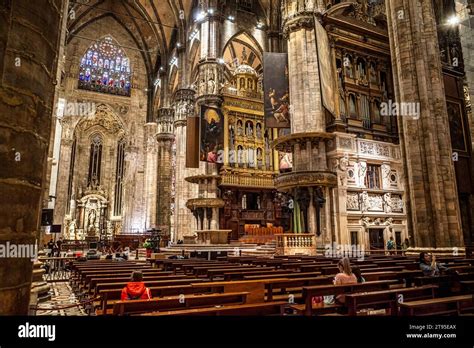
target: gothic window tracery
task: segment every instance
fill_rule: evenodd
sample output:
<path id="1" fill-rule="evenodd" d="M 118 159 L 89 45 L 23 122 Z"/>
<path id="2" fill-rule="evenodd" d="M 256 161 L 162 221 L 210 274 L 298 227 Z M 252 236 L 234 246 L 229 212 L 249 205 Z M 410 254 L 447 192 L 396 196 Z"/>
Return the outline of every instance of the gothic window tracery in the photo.
<path id="1" fill-rule="evenodd" d="M 131 72 L 130 61 L 123 49 L 118 46 L 109 35 L 100 41 L 92 44 L 81 59 L 79 73 L 79 81 L 78 88 L 97 92 L 113 94 L 125 96 L 130 96 L 131 90 Z"/>

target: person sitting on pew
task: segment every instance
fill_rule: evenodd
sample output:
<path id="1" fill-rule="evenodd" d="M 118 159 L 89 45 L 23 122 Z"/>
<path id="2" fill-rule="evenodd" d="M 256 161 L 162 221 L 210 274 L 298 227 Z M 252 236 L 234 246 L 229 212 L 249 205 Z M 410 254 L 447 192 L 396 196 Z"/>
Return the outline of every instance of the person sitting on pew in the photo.
<path id="1" fill-rule="evenodd" d="M 441 264 L 436 262 L 436 258 L 435 255 L 431 255 L 430 253 L 425 252 L 421 252 L 420 255 L 419 260 L 420 264 L 420 268 L 425 276 L 439 276 L 442 272 L 446 272 L 450 271 L 450 269 Z"/>
<path id="2" fill-rule="evenodd" d="M 365 280 L 362 275 L 361 272 L 360 268 L 358 266 L 354 266 L 353 268 L 352 266 L 352 271 L 354 275 L 355 275 L 357 279 L 357 283 L 364 283 L 365 281 Z"/>
<path id="3" fill-rule="evenodd" d="M 352 271 L 349 258 L 345 257 L 338 262 L 338 266 L 340 273 L 336 274 L 334 281 L 334 285 L 356 284 L 358 282 L 356 275 Z M 336 296 L 336 301 L 342 304 L 345 303 L 345 296 L 343 295 Z"/>
<path id="4" fill-rule="evenodd" d="M 122 288 L 121 299 L 122 301 L 127 300 L 149 299 L 153 298 L 151 296 L 150 289 L 146 287 L 143 281 L 143 273 L 139 271 L 134 271 L 132 274 L 132 281 L 127 283 L 126 287 Z"/>
<path id="5" fill-rule="evenodd" d="M 340 285 L 357 283 L 357 279 L 355 274 L 352 271 L 349 258 L 345 257 L 338 262 L 338 267 L 340 272 L 335 276 L 334 283 L 336 285 Z"/>

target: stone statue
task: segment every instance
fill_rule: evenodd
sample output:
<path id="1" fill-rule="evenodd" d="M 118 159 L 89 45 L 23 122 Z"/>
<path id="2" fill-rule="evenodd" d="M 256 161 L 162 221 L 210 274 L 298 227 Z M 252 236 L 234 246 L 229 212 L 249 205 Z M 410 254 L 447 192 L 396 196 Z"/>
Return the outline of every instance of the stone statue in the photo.
<path id="1" fill-rule="evenodd" d="M 358 166 L 359 182 L 359 186 L 364 187 L 365 187 L 365 179 L 367 167 L 367 163 L 365 162 L 359 162 Z"/>
<path id="2" fill-rule="evenodd" d="M 69 233 L 69 239 L 72 239 L 77 240 L 76 228 L 77 228 L 76 220 L 74 219 L 71 221 L 70 222 L 68 227 Z"/>
<path id="3" fill-rule="evenodd" d="M 247 125 L 247 135 L 248 137 L 252 137 L 253 135 L 253 128 L 250 122 L 248 122 Z"/>
<path id="4" fill-rule="evenodd" d="M 384 205 L 384 209 L 385 213 L 391 213 L 392 211 L 392 206 L 391 193 L 387 192 L 389 193 L 385 193 L 383 197 Z"/>
<path id="5" fill-rule="evenodd" d="M 214 73 L 211 72 L 209 75 L 209 78 L 207 83 L 208 87 L 207 94 L 213 94 L 215 93 L 215 89 L 216 85 L 214 78 Z"/>
<path id="6" fill-rule="evenodd" d="M 95 225 L 97 216 L 97 213 L 95 209 L 91 209 L 89 212 L 88 216 L 88 220 L 87 235 L 91 237 L 96 236 L 96 229 Z"/>
<path id="7" fill-rule="evenodd" d="M 362 225 L 366 228 L 370 225 L 370 221 L 371 221 L 369 217 L 362 217 L 361 220 L 360 219 Z"/>
<path id="8" fill-rule="evenodd" d="M 256 128 L 256 133 L 258 139 L 259 137 L 259 140 L 262 136 L 262 131 L 260 123 L 257 123 Z"/>
<path id="9" fill-rule="evenodd" d="M 237 123 L 237 134 L 238 136 L 242 136 L 243 134 L 243 128 L 242 121 L 238 120 Z"/>
<path id="10" fill-rule="evenodd" d="M 200 94 L 206 94 L 206 81 L 204 76 L 202 76 L 202 77 L 199 84 Z"/>
<path id="11" fill-rule="evenodd" d="M 91 209 L 89 212 L 88 217 L 88 226 L 93 225 L 95 225 L 96 217 L 97 212 L 96 211 L 95 209 Z"/>
<path id="12" fill-rule="evenodd" d="M 382 180 L 383 188 L 388 188 L 390 185 L 390 178 L 391 168 L 389 164 L 384 164 L 381 166 L 382 176 Z"/>
<path id="13" fill-rule="evenodd" d="M 347 171 L 349 163 L 349 159 L 345 156 L 337 160 L 336 161 L 336 168 L 340 181 L 340 185 L 342 186 L 346 186 L 347 184 Z"/>
<path id="14" fill-rule="evenodd" d="M 113 226 L 111 221 L 107 221 L 107 235 L 108 237 L 112 237 L 113 235 Z"/>
<path id="15" fill-rule="evenodd" d="M 361 202 L 360 204 L 361 212 L 365 212 L 368 211 L 370 205 L 369 200 L 369 196 L 367 192 L 368 191 L 363 191 L 360 196 L 360 200 Z"/>

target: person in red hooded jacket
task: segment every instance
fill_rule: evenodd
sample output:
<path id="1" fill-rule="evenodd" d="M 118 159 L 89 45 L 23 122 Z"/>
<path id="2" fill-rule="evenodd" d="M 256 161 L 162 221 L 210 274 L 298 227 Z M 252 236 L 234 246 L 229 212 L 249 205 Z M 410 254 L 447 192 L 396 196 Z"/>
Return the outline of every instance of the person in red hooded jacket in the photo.
<path id="1" fill-rule="evenodd" d="M 146 287 L 143 281 L 143 276 L 142 272 L 138 271 L 134 271 L 132 274 L 132 281 L 127 283 L 126 287 L 122 288 L 121 299 L 122 301 L 127 300 L 151 299 L 150 289 Z"/>

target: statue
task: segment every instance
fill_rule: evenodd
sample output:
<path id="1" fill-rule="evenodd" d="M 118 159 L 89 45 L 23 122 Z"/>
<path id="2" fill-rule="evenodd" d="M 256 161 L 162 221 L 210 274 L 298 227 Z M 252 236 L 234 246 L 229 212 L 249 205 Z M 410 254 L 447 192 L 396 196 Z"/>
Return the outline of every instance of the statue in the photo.
<path id="1" fill-rule="evenodd" d="M 365 187 L 365 179 L 367 167 L 367 163 L 365 162 L 359 162 L 358 166 L 359 168 L 358 175 L 359 173 L 359 185 Z"/>
<path id="2" fill-rule="evenodd" d="M 113 235 L 113 226 L 111 221 L 107 221 L 107 237 L 112 237 Z"/>
<path id="3" fill-rule="evenodd" d="M 248 137 L 252 137 L 253 135 L 253 128 L 251 122 L 247 122 L 247 132 L 246 132 Z"/>
<path id="4" fill-rule="evenodd" d="M 345 155 L 345 156 L 337 160 L 336 161 L 336 168 L 340 181 L 340 185 L 342 186 L 346 186 L 347 184 L 347 171 L 349 163 L 349 158 L 348 160 L 347 155 Z"/>
<path id="5" fill-rule="evenodd" d="M 365 228 L 366 228 L 370 225 L 370 221 L 371 221 L 369 217 L 362 217 L 360 221 Z"/>
<path id="6" fill-rule="evenodd" d="M 391 193 L 385 193 L 383 197 L 384 205 L 385 214 L 386 213 L 390 213 L 392 212 L 392 208 L 391 203 L 392 205 L 391 197 Z"/>
<path id="7" fill-rule="evenodd" d="M 242 136 L 243 134 L 243 125 L 241 120 L 238 120 L 237 123 L 237 134 L 238 136 Z"/>
<path id="8" fill-rule="evenodd" d="M 96 210 L 95 209 L 92 209 L 89 211 L 88 218 L 87 236 L 92 237 L 96 236 L 96 229 L 95 225 L 97 214 Z"/>
<path id="9" fill-rule="evenodd" d="M 95 209 L 91 209 L 89 212 L 88 217 L 88 226 L 93 225 L 95 224 L 96 218 L 96 214 L 97 214 Z"/>
<path id="10" fill-rule="evenodd" d="M 247 64 L 248 60 L 246 49 L 247 48 L 243 47 L 242 55 L 241 60 L 242 60 L 241 64 Z"/>
<path id="11" fill-rule="evenodd" d="M 258 139 L 259 137 L 259 140 L 262 136 L 262 131 L 260 123 L 257 123 L 256 128 L 256 133 Z"/>
<path id="12" fill-rule="evenodd" d="M 199 84 L 200 93 L 202 94 L 206 94 L 206 83 L 205 78 L 203 75 L 202 77 Z"/>
<path id="13" fill-rule="evenodd" d="M 360 196 L 360 201 L 361 201 L 360 205 L 361 209 L 361 212 L 365 212 L 368 211 L 369 205 L 369 196 L 367 192 L 368 191 L 363 191 Z"/>
<path id="14" fill-rule="evenodd" d="M 212 72 L 209 74 L 209 78 L 207 83 L 208 85 L 208 89 L 207 94 L 213 94 L 215 93 L 215 89 L 216 85 L 214 79 L 214 75 Z"/>
<path id="15" fill-rule="evenodd" d="M 76 220 L 74 219 L 71 221 L 70 222 L 68 227 L 69 233 L 69 239 L 72 239 L 77 240 L 76 228 L 77 228 Z"/>

